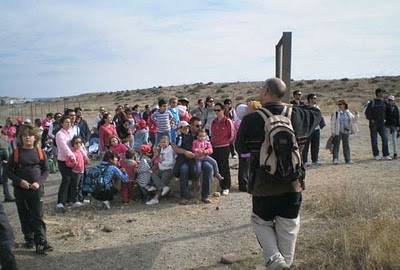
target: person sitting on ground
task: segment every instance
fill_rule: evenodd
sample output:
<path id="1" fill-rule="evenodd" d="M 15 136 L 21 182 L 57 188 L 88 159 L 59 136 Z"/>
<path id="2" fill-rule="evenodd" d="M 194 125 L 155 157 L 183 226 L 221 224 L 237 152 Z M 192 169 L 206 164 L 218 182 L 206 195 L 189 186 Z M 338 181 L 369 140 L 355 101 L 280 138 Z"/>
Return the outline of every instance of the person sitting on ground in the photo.
<path id="1" fill-rule="evenodd" d="M 158 149 L 158 170 L 154 172 L 151 177 L 153 182 L 157 188 L 156 196 L 145 204 L 150 205 L 159 204 L 159 196 L 165 196 L 170 190 L 169 183 L 173 176 L 173 169 L 175 161 L 174 158 L 174 152 L 172 147 L 169 143 L 169 140 L 167 136 L 163 136 L 160 141 Z"/>
<path id="2" fill-rule="evenodd" d="M 36 244 L 36 254 L 44 254 L 54 249 L 47 243 L 46 230 L 46 226 L 43 215 L 43 206 L 44 184 L 49 174 L 46 157 L 39 145 L 40 141 L 39 133 L 38 129 L 30 126 L 21 126 L 18 135 L 18 143 L 8 161 L 8 177 L 13 180 L 15 200 L 21 225 L 22 232 L 24 236 L 26 248 L 33 248 Z"/>
<path id="3" fill-rule="evenodd" d="M 152 150 L 151 151 L 151 146 L 147 144 L 145 144 L 140 147 L 140 152 L 139 165 L 137 171 L 137 184 L 138 184 L 143 196 L 145 202 L 149 201 L 149 192 L 153 192 L 157 189 L 152 185 L 151 184 L 151 176 L 152 172 L 151 167 L 151 162 L 150 158 Z"/>
<path id="4" fill-rule="evenodd" d="M 111 201 L 113 200 L 114 196 L 118 191 L 115 187 L 118 180 L 122 183 L 128 183 L 128 174 L 122 168 L 122 170 L 118 168 L 119 161 L 119 157 L 115 154 L 110 151 L 106 151 L 104 155 L 103 160 L 98 166 L 103 173 L 102 178 L 103 182 L 103 186 L 96 189 L 92 194 L 93 198 L 97 200 L 102 201 L 102 203 L 106 209 L 110 209 L 111 205 Z"/>
<path id="5" fill-rule="evenodd" d="M 72 170 L 71 179 L 70 190 L 72 203 L 74 208 L 77 208 L 82 206 L 83 197 L 82 192 L 82 187 L 84 174 L 86 165 L 89 163 L 89 160 L 86 153 L 82 148 L 83 140 L 80 136 L 74 136 L 71 141 L 72 151 L 75 158 L 68 158 L 66 161 L 66 165 Z"/>
<path id="6" fill-rule="evenodd" d="M 122 183 L 121 186 L 121 194 L 122 202 L 124 203 L 128 203 L 132 199 L 132 195 L 131 191 L 136 182 L 136 172 L 138 167 L 138 163 L 136 160 L 136 154 L 134 150 L 133 149 L 129 149 L 125 154 L 125 158 L 120 161 L 120 164 L 123 169 L 127 172 L 128 176 L 128 183 Z"/>
<path id="7" fill-rule="evenodd" d="M 197 177 L 200 177 L 201 173 L 202 162 L 204 161 L 208 161 L 213 167 L 214 177 L 216 177 L 220 182 L 224 179 L 220 173 L 219 172 L 218 164 L 217 163 L 215 159 L 210 156 L 213 152 L 213 149 L 206 132 L 205 129 L 200 129 L 197 136 L 197 139 L 193 141 L 192 150 L 192 152 L 196 155 L 195 159 L 196 167 L 196 173 Z"/>
<path id="8" fill-rule="evenodd" d="M 148 128 L 145 120 L 141 120 L 137 123 L 137 127 L 134 138 L 134 147 L 135 151 L 139 152 L 140 151 L 140 147 L 144 144 L 148 144 L 149 142 L 149 130 Z"/>

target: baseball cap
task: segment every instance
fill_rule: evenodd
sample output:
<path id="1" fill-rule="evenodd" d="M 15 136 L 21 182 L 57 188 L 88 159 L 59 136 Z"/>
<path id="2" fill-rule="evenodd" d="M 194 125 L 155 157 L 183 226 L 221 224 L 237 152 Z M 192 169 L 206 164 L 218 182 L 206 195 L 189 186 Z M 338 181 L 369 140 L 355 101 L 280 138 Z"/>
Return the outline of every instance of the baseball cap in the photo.
<path id="1" fill-rule="evenodd" d="M 178 125 L 178 128 L 185 127 L 189 126 L 189 123 L 185 121 L 180 121 Z"/>
<path id="2" fill-rule="evenodd" d="M 389 100 L 390 100 L 394 101 L 395 99 L 396 98 L 392 95 L 391 95 L 386 98 Z"/>

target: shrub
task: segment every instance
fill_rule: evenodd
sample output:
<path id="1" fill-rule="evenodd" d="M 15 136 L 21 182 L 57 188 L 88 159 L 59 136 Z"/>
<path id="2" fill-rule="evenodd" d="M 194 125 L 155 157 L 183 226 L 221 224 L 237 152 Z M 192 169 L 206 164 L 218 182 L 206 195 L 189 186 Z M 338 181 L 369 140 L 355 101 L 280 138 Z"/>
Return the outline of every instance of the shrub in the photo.
<path id="1" fill-rule="evenodd" d="M 238 96 L 237 97 L 236 95 L 235 100 L 239 101 L 240 100 L 244 100 L 244 97 L 240 95 Z"/>
<path id="2" fill-rule="evenodd" d="M 230 85 L 226 83 L 224 85 L 223 83 L 220 87 L 221 89 L 224 88 L 228 87 Z"/>
<path id="3" fill-rule="evenodd" d="M 349 81 L 349 79 L 347 78 L 343 78 L 341 79 L 340 80 L 340 81 L 345 82 Z"/>

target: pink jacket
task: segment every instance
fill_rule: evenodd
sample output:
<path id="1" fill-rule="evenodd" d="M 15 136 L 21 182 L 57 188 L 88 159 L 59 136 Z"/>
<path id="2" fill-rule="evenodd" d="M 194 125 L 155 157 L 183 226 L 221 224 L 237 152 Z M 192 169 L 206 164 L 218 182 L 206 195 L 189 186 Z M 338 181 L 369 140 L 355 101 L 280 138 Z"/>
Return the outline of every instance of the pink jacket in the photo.
<path id="1" fill-rule="evenodd" d="M 210 155 L 213 153 L 213 149 L 211 144 L 208 140 L 202 141 L 196 139 L 196 140 L 193 141 L 192 148 L 193 153 L 195 153 L 198 158 L 199 158 Z"/>
<path id="2" fill-rule="evenodd" d="M 71 157 L 66 160 L 66 165 L 71 168 L 74 173 L 83 173 L 85 168 L 85 165 L 89 163 L 89 160 L 85 152 L 80 150 L 74 150 L 73 152 L 75 159 Z"/>
<path id="3" fill-rule="evenodd" d="M 65 161 L 69 158 L 72 157 L 73 159 L 74 155 L 70 147 L 70 143 L 74 135 L 73 130 L 72 128 L 68 130 L 68 131 L 63 128 L 61 130 L 57 132 L 56 137 L 56 142 L 58 151 L 57 158 L 57 159 L 61 161 Z"/>
<path id="4" fill-rule="evenodd" d="M 121 143 L 117 144 L 119 145 L 114 146 L 110 146 L 110 151 L 115 154 L 116 154 L 121 158 L 119 159 L 123 159 L 125 158 L 125 154 L 128 149 L 129 148 L 125 145 Z"/>

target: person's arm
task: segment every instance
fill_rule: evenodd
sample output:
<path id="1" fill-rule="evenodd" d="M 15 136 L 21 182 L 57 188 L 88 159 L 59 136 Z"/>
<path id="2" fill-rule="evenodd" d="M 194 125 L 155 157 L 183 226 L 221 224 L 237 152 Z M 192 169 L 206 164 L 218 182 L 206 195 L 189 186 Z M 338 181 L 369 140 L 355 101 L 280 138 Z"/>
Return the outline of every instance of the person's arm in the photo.
<path id="1" fill-rule="evenodd" d="M 50 124 L 49 129 L 48 136 L 52 139 L 56 138 L 55 137 L 53 134 L 53 132 L 54 122 Z"/>
<path id="2" fill-rule="evenodd" d="M 127 173 L 122 171 L 118 168 L 115 166 L 111 165 L 109 168 L 111 171 L 112 172 L 112 176 L 121 181 L 122 182 L 127 183 L 129 179 Z"/>
<path id="3" fill-rule="evenodd" d="M 47 179 L 49 175 L 49 169 L 46 155 L 43 152 L 44 159 L 40 161 L 41 174 L 39 178 L 36 182 L 41 186 Z M 39 151 L 44 151 L 40 149 Z"/>
<path id="4" fill-rule="evenodd" d="M 67 157 L 75 157 L 73 153 L 67 143 L 67 139 L 65 135 L 61 132 L 63 131 L 61 129 L 56 135 L 56 142 L 58 150 L 66 154 Z"/>
<path id="5" fill-rule="evenodd" d="M 13 182 L 14 186 L 20 186 L 20 184 L 23 179 L 19 177 L 16 173 L 16 165 L 14 161 L 14 157 L 12 153 L 9 157 L 6 169 L 8 171 L 6 171 L 8 178 L 10 178 Z"/>
<path id="6" fill-rule="evenodd" d="M 173 149 L 176 152 L 174 153 L 185 155 L 185 157 L 192 159 L 196 156 L 195 155 L 194 153 L 183 148 L 179 147 L 175 145 L 172 145 Z"/>
<path id="7" fill-rule="evenodd" d="M 206 141 L 206 145 L 205 154 L 207 155 L 211 155 L 213 153 L 213 149 L 212 144 L 208 141 Z"/>
<path id="8" fill-rule="evenodd" d="M 251 130 L 250 126 L 251 126 L 249 115 L 246 115 L 243 119 L 240 126 L 237 134 L 235 143 L 235 147 L 239 154 L 245 154 L 250 153 L 250 151 L 249 144 L 247 143 L 248 137 L 249 139 L 249 134 L 248 134 Z"/>
<path id="9" fill-rule="evenodd" d="M 230 136 L 229 137 L 229 143 L 234 143 L 235 137 L 236 134 L 234 125 L 232 120 L 230 119 L 228 119 L 229 124 L 229 128 L 228 131 Z"/>
<path id="10" fill-rule="evenodd" d="M 366 107 L 365 111 L 365 115 L 366 119 L 371 120 L 372 120 L 371 112 L 372 102 L 373 101 L 369 101 Z"/>

